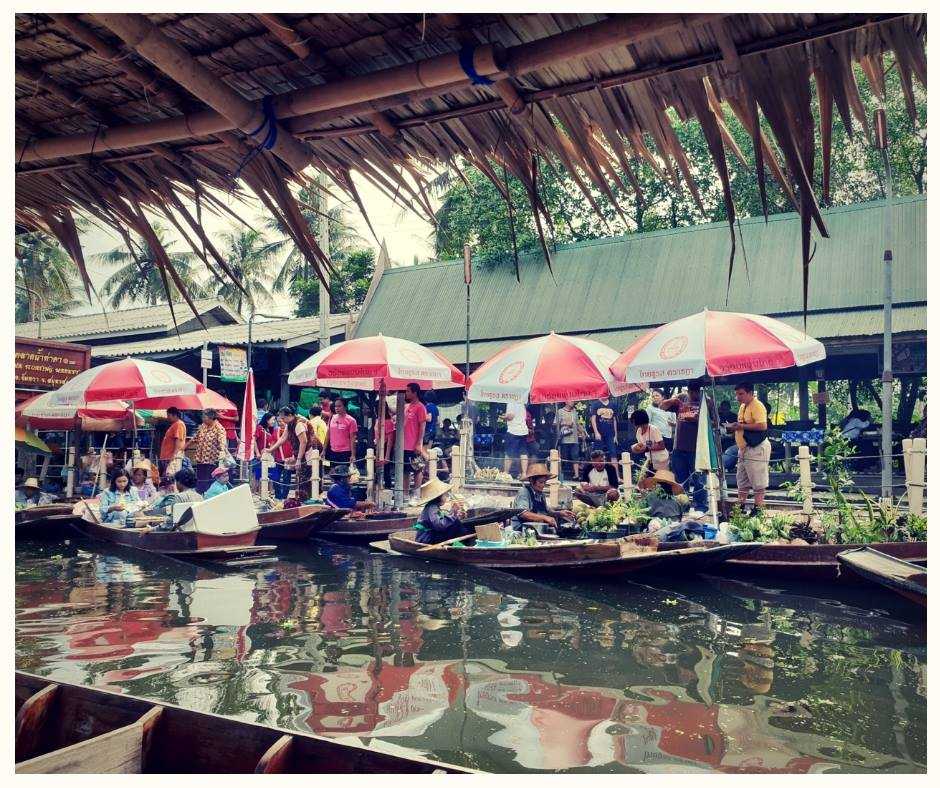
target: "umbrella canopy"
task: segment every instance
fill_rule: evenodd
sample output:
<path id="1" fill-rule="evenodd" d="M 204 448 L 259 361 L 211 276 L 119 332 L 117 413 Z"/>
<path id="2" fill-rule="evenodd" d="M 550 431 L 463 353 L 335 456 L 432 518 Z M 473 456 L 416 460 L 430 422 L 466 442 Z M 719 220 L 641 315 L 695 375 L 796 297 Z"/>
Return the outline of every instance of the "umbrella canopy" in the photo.
<path id="1" fill-rule="evenodd" d="M 127 358 L 88 369 L 74 377 L 53 393 L 53 402 L 61 405 L 119 399 L 128 400 L 141 407 L 167 407 L 176 404 L 171 398 L 181 395 L 194 395 L 205 391 L 203 384 L 186 373 L 169 365 L 137 358 Z"/>
<path id="2" fill-rule="evenodd" d="M 642 383 L 734 375 L 812 364 L 825 358 L 825 349 L 819 341 L 780 321 L 760 315 L 706 310 L 653 329 L 634 343 L 611 365 L 610 370 L 617 380 L 632 383 Z"/>
<path id="3" fill-rule="evenodd" d="M 464 384 L 464 375 L 441 355 L 418 344 L 407 340 L 379 335 L 350 340 L 322 349 L 292 371 L 288 379 L 289 385 L 306 386 L 326 386 L 371 391 L 404 389 L 409 382 L 415 382 L 423 389 L 436 389 L 460 387 Z"/>
<path id="4" fill-rule="evenodd" d="M 470 376 L 468 398 L 475 401 L 550 403 L 621 395 L 639 387 L 615 381 L 608 368 L 619 355 L 612 348 L 593 340 L 557 334 L 553 333 L 523 341 L 502 350 L 485 362 Z"/>
<path id="5" fill-rule="evenodd" d="M 237 418 L 238 410 L 236 405 L 225 397 L 214 391 L 207 389 L 196 394 L 184 395 L 177 395 L 165 398 L 166 402 L 165 406 L 161 408 L 150 406 L 155 417 L 165 417 L 165 407 L 175 406 L 181 410 L 189 410 L 200 411 L 210 408 L 217 410 L 221 421 L 231 421 Z"/>
<path id="6" fill-rule="evenodd" d="M 253 370 L 249 368 L 246 381 L 240 427 L 240 438 L 238 448 L 238 459 L 248 462 L 252 461 L 252 440 L 256 425 L 257 417 L 255 399 L 255 390 Z"/>
<path id="7" fill-rule="evenodd" d="M 131 416 L 130 404 L 121 400 L 103 401 L 90 404 L 82 401 L 77 404 L 61 405 L 53 403 L 54 392 L 45 392 L 22 402 L 15 407 L 15 422 L 21 426 L 28 426 L 34 429 L 73 429 L 83 424 L 107 422 L 113 425 L 126 422 L 129 427 Z"/>
<path id="8" fill-rule="evenodd" d="M 34 434 L 20 427 L 15 427 L 15 442 L 19 448 L 29 451 L 46 454 L 51 454 L 51 449 L 44 441 Z"/>

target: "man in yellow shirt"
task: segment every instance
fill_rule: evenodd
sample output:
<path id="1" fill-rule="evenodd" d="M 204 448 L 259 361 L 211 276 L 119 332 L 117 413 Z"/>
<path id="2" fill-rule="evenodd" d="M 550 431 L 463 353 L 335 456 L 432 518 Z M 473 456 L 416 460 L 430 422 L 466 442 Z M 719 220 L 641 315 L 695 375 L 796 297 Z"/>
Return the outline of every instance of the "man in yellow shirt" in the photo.
<path id="1" fill-rule="evenodd" d="M 768 423 L 767 408 L 754 396 L 753 385 L 749 383 L 739 383 L 735 388 L 735 393 L 739 406 L 737 421 L 726 425 L 728 430 L 734 432 L 738 451 L 738 460 L 736 474 L 738 494 L 738 501 L 742 509 L 746 506 L 750 491 L 754 491 L 755 510 L 759 510 L 763 504 L 766 489 L 769 483 L 769 467 L 771 448 L 767 435 Z"/>

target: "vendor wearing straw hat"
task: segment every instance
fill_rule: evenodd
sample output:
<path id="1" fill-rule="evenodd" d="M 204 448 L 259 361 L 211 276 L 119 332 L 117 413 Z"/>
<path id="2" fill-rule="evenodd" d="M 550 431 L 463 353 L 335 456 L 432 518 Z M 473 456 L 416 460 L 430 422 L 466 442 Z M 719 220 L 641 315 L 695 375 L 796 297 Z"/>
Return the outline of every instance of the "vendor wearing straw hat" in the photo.
<path id="1" fill-rule="evenodd" d="M 678 483 L 674 474 L 670 471 L 663 469 L 659 469 L 652 476 L 648 476 L 636 483 L 639 490 L 650 490 L 658 486 L 673 496 L 683 494 L 685 491 L 681 484 Z"/>
<path id="2" fill-rule="evenodd" d="M 15 503 L 20 506 L 29 507 L 48 503 L 53 500 L 52 496 L 42 492 L 37 478 L 32 477 L 27 479 L 18 488 L 15 497 Z"/>
<path id="3" fill-rule="evenodd" d="M 350 479 L 352 472 L 349 465 L 339 464 L 332 469 L 330 476 L 334 482 L 328 491 L 326 498 L 327 504 L 336 508 L 353 510 L 354 512 L 368 510 L 374 508 L 374 503 L 367 501 L 359 501 L 354 497 L 350 483 Z"/>
<path id="4" fill-rule="evenodd" d="M 555 477 L 543 463 L 530 464 L 523 477 L 524 483 L 513 504 L 513 508 L 524 510 L 520 514 L 512 518 L 511 523 L 514 530 L 522 532 L 526 526 L 534 527 L 541 534 L 554 534 L 561 521 L 571 521 L 575 519 L 574 514 L 567 510 L 552 511 L 549 507 L 544 492 L 548 480 Z"/>
<path id="5" fill-rule="evenodd" d="M 436 478 L 432 478 L 420 487 L 419 499 L 418 504 L 424 507 L 422 512 L 414 527 L 418 531 L 416 541 L 426 544 L 435 544 L 458 537 L 474 533 L 474 530 L 463 525 L 458 517 L 452 514 L 446 514 L 441 511 L 441 507 L 446 501 L 452 486 Z"/>

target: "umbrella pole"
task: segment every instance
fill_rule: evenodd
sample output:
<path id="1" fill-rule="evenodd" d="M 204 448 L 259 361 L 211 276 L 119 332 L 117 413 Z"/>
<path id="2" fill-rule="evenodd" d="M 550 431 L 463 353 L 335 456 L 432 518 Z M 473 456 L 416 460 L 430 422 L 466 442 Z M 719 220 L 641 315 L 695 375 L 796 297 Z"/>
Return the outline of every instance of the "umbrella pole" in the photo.
<path id="1" fill-rule="evenodd" d="M 108 434 L 105 432 L 101 451 L 95 475 L 95 480 L 91 496 L 92 499 L 97 493 L 100 479 L 102 472 L 102 467 L 104 463 L 106 451 Z M 106 474 L 106 465 L 104 471 Z"/>
<path id="2" fill-rule="evenodd" d="M 703 403 L 706 408 L 709 422 L 712 426 L 713 435 L 715 440 L 717 459 L 718 488 L 717 497 L 718 509 L 721 517 L 727 517 L 726 508 L 726 503 L 723 497 L 726 489 L 725 473 L 721 440 L 720 426 L 717 426 L 712 418 L 711 412 L 707 410 L 708 406 L 707 397 Z M 713 401 L 717 412 L 717 401 L 715 391 L 715 387 L 714 376 L 709 376 L 709 387 Z"/>
<path id="3" fill-rule="evenodd" d="M 380 462 L 378 467 L 382 470 L 376 473 L 376 479 L 374 479 L 375 502 L 377 507 L 381 508 L 382 493 L 384 484 L 386 443 L 385 426 L 385 414 L 387 406 L 386 400 L 387 392 L 384 380 L 380 385 L 378 395 L 379 403 L 376 411 L 378 422 L 378 443 L 376 450 Z"/>

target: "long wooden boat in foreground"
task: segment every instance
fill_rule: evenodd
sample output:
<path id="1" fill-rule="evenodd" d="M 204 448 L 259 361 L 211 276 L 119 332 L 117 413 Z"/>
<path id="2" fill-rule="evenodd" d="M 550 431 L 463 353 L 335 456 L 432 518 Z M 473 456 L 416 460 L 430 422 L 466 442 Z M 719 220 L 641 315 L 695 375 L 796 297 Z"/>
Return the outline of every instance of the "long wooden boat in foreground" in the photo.
<path id="1" fill-rule="evenodd" d="M 927 571 L 925 567 L 892 556 L 871 547 L 866 546 L 861 548 L 840 552 L 837 557 L 843 572 L 854 575 L 892 591 L 913 602 L 926 608 L 927 602 Z"/>
<path id="2" fill-rule="evenodd" d="M 610 576 L 645 572 L 693 574 L 709 570 L 715 565 L 753 549 L 754 545 L 747 543 L 722 545 L 712 542 L 704 542 L 691 546 L 687 543 L 648 545 L 626 540 L 572 540 L 540 541 L 536 546 L 520 545 L 501 547 L 469 547 L 446 544 L 430 546 L 416 540 L 414 529 L 391 534 L 388 541 L 390 551 L 411 556 L 461 565 L 503 570 L 521 574 L 563 574 L 567 576 Z"/>
<path id="3" fill-rule="evenodd" d="M 315 529 L 325 527 L 349 514 L 350 510 L 315 504 L 257 513 L 260 528 L 259 541 L 305 541 Z"/>
<path id="4" fill-rule="evenodd" d="M 468 770 L 431 761 L 422 757 L 388 754 L 357 743 L 340 742 L 313 734 L 297 733 L 102 690 L 58 682 L 17 671 L 15 686 L 16 718 L 15 760 L 17 773 L 446 773 L 464 773 Z"/>
<path id="5" fill-rule="evenodd" d="M 855 544 L 780 545 L 762 544 L 745 554 L 728 560 L 715 570 L 717 574 L 726 574 L 766 579 L 812 582 L 858 581 L 844 573 L 840 576 L 838 556 L 842 552 L 866 546 Z M 927 559 L 927 541 L 909 542 L 876 543 L 869 546 L 887 555 L 918 564 L 925 564 Z"/>

